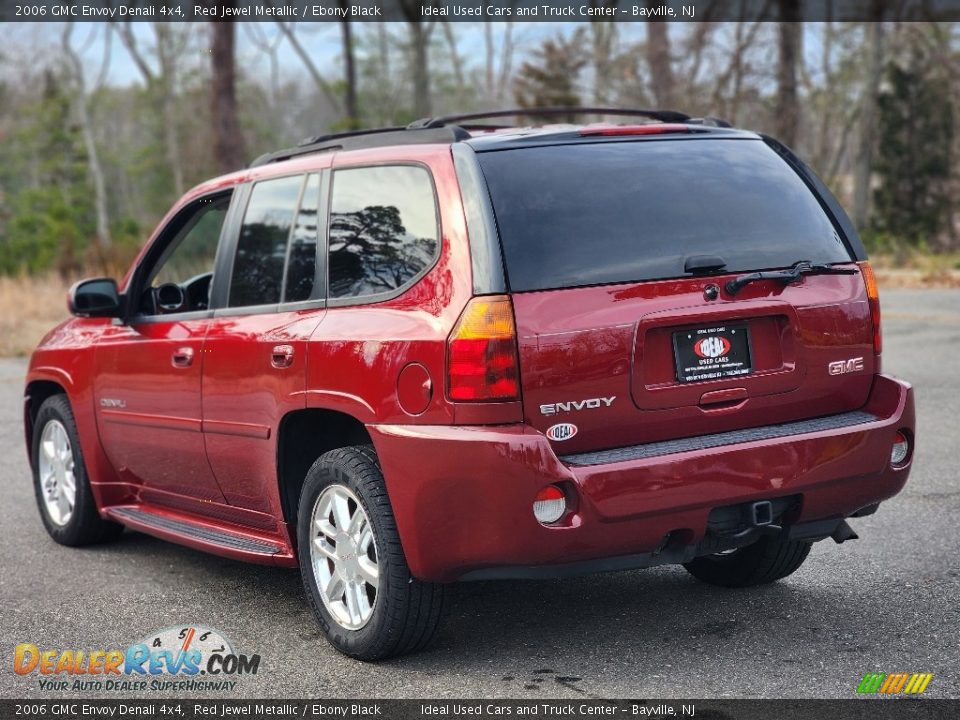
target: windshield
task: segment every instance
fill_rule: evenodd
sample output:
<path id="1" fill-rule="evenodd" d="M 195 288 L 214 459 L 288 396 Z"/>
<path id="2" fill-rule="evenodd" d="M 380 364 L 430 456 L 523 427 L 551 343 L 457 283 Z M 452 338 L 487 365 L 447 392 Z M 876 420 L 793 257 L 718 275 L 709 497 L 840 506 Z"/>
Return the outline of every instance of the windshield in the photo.
<path id="1" fill-rule="evenodd" d="M 488 185 L 501 238 L 510 288 L 513 292 L 669 278 L 685 276 L 684 259 L 694 255 L 720 256 L 729 272 L 786 267 L 802 258 L 817 263 L 851 262 L 851 257 L 818 200 L 794 170 L 760 140 L 730 138 L 587 143 L 477 153 Z"/>

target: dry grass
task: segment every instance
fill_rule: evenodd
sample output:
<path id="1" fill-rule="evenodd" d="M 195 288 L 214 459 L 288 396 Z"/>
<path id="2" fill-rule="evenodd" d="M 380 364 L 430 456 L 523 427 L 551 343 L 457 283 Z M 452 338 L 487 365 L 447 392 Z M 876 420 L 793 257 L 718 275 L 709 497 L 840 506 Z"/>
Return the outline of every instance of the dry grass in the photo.
<path id="1" fill-rule="evenodd" d="M 38 277 L 0 277 L 0 356 L 22 356 L 29 355 L 46 332 L 69 315 L 66 304 L 66 293 L 70 284 L 55 274 Z"/>
<path id="2" fill-rule="evenodd" d="M 880 286 L 891 288 L 960 288 L 960 253 L 932 254 L 907 251 L 896 254 L 882 254 L 872 255 L 870 259 Z"/>
<path id="3" fill-rule="evenodd" d="M 28 356 L 47 332 L 58 323 L 67 318 L 66 293 L 71 283 L 54 274 L 44 276 L 0 277 L 0 357 Z M 960 261 L 956 256 L 937 256 L 932 260 L 914 258 L 900 264 L 891 256 L 877 256 L 871 259 L 881 288 L 960 288 Z"/>

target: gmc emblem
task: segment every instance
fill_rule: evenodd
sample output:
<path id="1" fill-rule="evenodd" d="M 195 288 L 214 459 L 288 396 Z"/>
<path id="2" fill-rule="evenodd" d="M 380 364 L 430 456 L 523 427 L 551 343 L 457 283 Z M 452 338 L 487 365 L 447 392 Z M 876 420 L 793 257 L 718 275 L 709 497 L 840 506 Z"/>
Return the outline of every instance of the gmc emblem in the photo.
<path id="1" fill-rule="evenodd" d="M 838 375 L 861 371 L 864 369 L 864 362 L 863 357 L 858 357 L 847 360 L 834 361 L 828 364 L 828 373 L 831 375 Z"/>

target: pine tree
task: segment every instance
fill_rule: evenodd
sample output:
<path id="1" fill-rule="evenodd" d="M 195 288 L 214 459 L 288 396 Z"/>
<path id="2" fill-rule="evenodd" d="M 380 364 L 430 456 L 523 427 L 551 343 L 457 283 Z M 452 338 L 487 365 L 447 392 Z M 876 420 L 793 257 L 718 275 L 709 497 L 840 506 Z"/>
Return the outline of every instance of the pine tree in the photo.
<path id="1" fill-rule="evenodd" d="M 893 62 L 887 66 L 886 85 L 879 98 L 879 146 L 875 169 L 881 182 L 875 193 L 875 224 L 878 230 L 911 245 L 923 245 L 935 241 L 949 220 L 950 204 L 949 190 L 953 128 L 953 112 L 949 82 L 918 46 L 910 50 L 909 61 L 903 65 Z"/>
<path id="2" fill-rule="evenodd" d="M 9 209 L 10 216 L 0 240 L 0 273 L 9 274 L 25 271 L 36 272 L 55 266 L 64 275 L 74 274 L 83 263 L 83 255 L 94 234 L 94 220 L 83 145 L 78 128 L 71 121 L 68 96 L 58 77 L 49 70 L 45 75 L 42 97 L 26 111 L 32 120 L 14 134 L 5 149 L 17 165 L 27 168 L 27 177 L 10 184 Z"/>
<path id="3" fill-rule="evenodd" d="M 523 108 L 564 107 L 581 105 L 581 99 L 577 86 L 580 73 L 587 62 L 582 28 L 568 37 L 545 40 L 539 49 L 533 52 L 533 60 L 524 62 L 514 82 L 514 92 L 517 103 Z M 575 115 L 556 118 L 570 122 L 577 120 Z"/>

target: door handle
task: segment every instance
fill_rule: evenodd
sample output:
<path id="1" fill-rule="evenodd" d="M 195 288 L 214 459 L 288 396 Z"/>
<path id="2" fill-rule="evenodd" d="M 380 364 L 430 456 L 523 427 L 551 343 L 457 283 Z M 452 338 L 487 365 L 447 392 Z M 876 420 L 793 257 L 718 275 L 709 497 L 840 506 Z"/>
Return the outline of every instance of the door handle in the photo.
<path id="1" fill-rule="evenodd" d="M 271 357 L 271 363 L 273 367 L 280 369 L 289 367 L 293 364 L 294 358 L 294 348 L 290 345 L 278 345 L 273 347 Z"/>
<path id="2" fill-rule="evenodd" d="M 189 347 L 181 347 L 174 352 L 172 358 L 172 363 L 174 367 L 181 368 L 186 368 L 192 365 L 194 354 L 193 348 Z"/>

